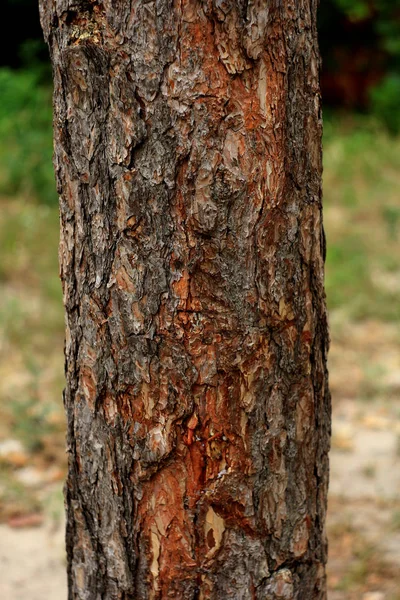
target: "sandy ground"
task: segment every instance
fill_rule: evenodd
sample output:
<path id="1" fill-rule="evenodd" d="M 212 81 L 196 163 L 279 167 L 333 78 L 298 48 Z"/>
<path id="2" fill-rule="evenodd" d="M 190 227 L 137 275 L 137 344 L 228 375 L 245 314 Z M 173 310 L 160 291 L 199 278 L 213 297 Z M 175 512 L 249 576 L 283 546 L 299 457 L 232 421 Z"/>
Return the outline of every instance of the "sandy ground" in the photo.
<path id="1" fill-rule="evenodd" d="M 330 600 L 346 600 L 355 598 L 365 600 L 390 600 L 400 598 L 400 475 L 399 444 L 400 420 L 386 408 L 372 403 L 361 411 L 357 400 L 342 401 L 334 412 L 330 495 L 328 529 L 330 540 L 330 564 L 329 568 Z M 56 524 L 48 520 L 43 526 L 32 528 L 12 528 L 6 525 L 0 525 L 0 598 L 6 600 L 65 600 L 67 596 L 65 576 L 64 535 L 62 522 Z M 378 569 L 371 583 L 368 579 L 369 565 L 359 566 L 359 556 L 352 551 L 355 544 L 359 547 L 371 549 L 386 566 L 383 575 Z M 351 560 L 355 561 L 355 573 L 358 578 L 353 582 L 347 574 Z M 362 568 L 366 568 L 365 583 L 359 573 Z"/>
<path id="2" fill-rule="evenodd" d="M 42 527 L 14 529 L 4 525 L 0 525 L 0 599 L 5 600 L 67 600 L 67 591 L 65 570 L 64 537 L 63 525 L 59 524 L 56 528 L 51 524 L 47 523 Z"/>

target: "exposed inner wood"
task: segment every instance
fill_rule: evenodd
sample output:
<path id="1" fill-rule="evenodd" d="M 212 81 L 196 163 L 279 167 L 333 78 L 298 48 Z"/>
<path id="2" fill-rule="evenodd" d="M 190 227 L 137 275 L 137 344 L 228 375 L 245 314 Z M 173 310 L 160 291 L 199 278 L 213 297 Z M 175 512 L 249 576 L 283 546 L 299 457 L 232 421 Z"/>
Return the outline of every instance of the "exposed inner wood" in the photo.
<path id="1" fill-rule="evenodd" d="M 61 208 L 60 263 L 66 313 L 66 379 L 65 402 L 68 424 L 69 473 L 66 486 L 69 598 L 75 600 L 246 599 L 325 600 L 326 541 L 324 531 L 327 492 L 330 407 L 326 367 L 328 338 L 323 283 L 324 240 L 321 213 L 321 124 L 315 0 L 199 0 L 113 1 L 41 0 L 41 20 L 54 65 L 55 165 Z"/>

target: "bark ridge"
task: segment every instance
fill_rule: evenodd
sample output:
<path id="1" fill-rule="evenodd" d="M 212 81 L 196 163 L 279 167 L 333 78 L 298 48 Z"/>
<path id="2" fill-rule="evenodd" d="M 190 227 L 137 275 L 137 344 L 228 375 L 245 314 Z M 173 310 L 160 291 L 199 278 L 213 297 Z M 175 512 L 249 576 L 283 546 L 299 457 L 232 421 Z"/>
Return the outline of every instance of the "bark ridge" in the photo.
<path id="1" fill-rule="evenodd" d="M 326 543 L 324 529 L 327 491 L 330 408 L 326 363 L 328 339 L 323 281 L 324 240 L 321 211 L 321 122 L 315 0 L 129 0 L 41 0 L 41 22 L 51 51 L 54 75 L 55 168 L 61 207 L 60 265 L 66 315 L 66 374 L 65 405 L 68 423 L 69 474 L 66 485 L 69 600 L 219 600 L 325 600 Z"/>

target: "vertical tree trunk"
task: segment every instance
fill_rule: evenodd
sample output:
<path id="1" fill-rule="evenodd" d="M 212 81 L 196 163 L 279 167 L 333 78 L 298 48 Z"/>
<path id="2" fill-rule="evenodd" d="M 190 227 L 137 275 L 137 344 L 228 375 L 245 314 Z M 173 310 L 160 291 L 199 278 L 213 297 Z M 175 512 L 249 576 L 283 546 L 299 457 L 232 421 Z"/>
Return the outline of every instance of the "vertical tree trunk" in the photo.
<path id="1" fill-rule="evenodd" d="M 325 581 L 326 543 L 324 529 L 327 491 L 330 406 L 326 369 L 327 331 L 323 284 L 324 239 L 321 216 L 321 128 L 315 0 L 52 0 L 41 0 L 41 21 L 51 52 L 54 71 L 55 166 L 61 205 L 60 263 L 66 313 L 66 377 L 65 404 L 68 422 L 69 473 L 66 486 L 69 599 L 80 600 L 214 599 L 309 600 L 326 598 Z"/>

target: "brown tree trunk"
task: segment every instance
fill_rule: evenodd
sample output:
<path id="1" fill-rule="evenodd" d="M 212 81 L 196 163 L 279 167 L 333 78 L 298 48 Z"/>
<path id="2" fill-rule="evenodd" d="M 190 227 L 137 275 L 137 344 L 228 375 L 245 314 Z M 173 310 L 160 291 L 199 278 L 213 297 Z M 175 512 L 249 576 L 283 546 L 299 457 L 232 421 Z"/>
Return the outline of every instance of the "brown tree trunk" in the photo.
<path id="1" fill-rule="evenodd" d="M 309 600 L 326 598 L 325 579 L 326 545 L 324 529 L 327 496 L 330 407 L 326 367 L 328 339 L 323 284 L 324 239 L 321 216 L 321 124 L 315 0 L 41 0 L 41 20 L 51 51 L 54 73 L 55 166 L 61 203 L 60 259 L 66 314 L 66 408 L 68 423 L 69 474 L 66 486 L 69 599 L 80 600 L 214 599 Z"/>

